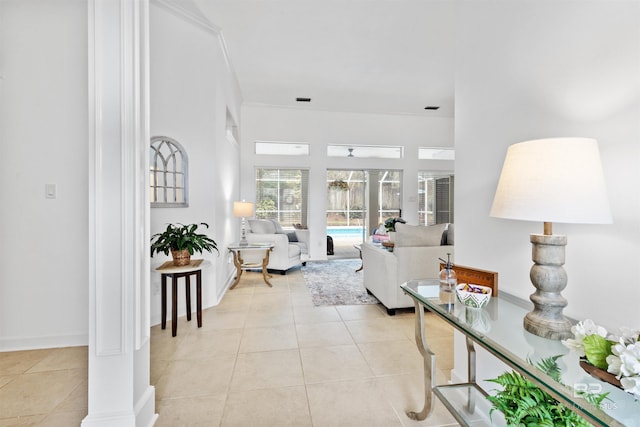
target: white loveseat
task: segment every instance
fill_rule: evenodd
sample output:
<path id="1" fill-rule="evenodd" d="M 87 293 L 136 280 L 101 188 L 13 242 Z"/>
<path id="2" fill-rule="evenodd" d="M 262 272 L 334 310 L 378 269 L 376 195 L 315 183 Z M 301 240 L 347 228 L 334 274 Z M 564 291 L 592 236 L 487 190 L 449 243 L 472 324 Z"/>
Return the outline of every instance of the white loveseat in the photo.
<path id="1" fill-rule="evenodd" d="M 309 257 L 309 231 L 305 229 L 297 229 L 289 231 L 284 230 L 277 220 L 267 219 L 255 219 L 248 220 L 247 239 L 249 243 L 273 243 L 274 247 L 270 254 L 269 262 L 267 267 L 269 271 L 276 271 L 284 274 L 291 268 L 300 265 L 305 265 Z M 245 262 L 258 261 L 250 258 L 256 255 L 247 252 L 245 258 Z"/>
<path id="2" fill-rule="evenodd" d="M 413 300 L 401 290 L 400 285 L 411 279 L 426 278 L 438 278 L 440 269 L 440 258 L 447 260 L 447 254 L 451 254 L 451 258 L 453 262 L 454 248 L 453 224 L 440 224 L 429 226 L 415 226 L 404 224 L 396 224 L 394 247 L 392 252 L 378 244 L 370 242 L 362 243 L 362 249 L 364 284 L 367 290 L 372 294 L 386 307 L 388 314 L 393 315 L 397 308 L 414 307 Z"/>

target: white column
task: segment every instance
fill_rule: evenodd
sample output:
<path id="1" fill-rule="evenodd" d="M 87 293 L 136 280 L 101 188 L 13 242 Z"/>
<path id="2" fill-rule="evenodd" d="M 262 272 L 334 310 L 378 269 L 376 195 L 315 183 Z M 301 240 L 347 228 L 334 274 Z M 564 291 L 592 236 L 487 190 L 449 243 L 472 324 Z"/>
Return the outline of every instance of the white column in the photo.
<path id="1" fill-rule="evenodd" d="M 88 16 L 89 82 L 89 347 L 88 414 L 82 423 L 82 427 L 105 426 L 152 426 L 157 418 L 154 405 L 155 393 L 149 381 L 149 253 L 148 153 L 149 139 L 148 80 L 148 0 L 89 0 Z"/>

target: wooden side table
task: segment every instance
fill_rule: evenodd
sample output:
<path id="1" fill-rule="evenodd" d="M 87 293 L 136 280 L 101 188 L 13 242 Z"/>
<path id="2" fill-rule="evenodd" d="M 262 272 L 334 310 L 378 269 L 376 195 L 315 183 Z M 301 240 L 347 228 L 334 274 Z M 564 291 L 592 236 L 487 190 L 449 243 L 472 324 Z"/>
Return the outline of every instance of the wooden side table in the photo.
<path id="1" fill-rule="evenodd" d="M 267 280 L 272 276 L 268 274 L 267 267 L 269 260 L 269 255 L 275 245 L 271 243 L 251 243 L 246 246 L 242 246 L 236 243 L 228 246 L 228 250 L 233 254 L 234 265 L 237 272 L 235 280 L 229 289 L 233 289 L 239 282 L 243 272 L 246 269 L 250 269 L 261 268 L 262 270 L 263 279 L 268 286 L 272 288 L 272 284 Z M 242 257 L 242 252 L 246 251 L 264 251 L 265 254 L 261 263 L 245 263 Z"/>
<path id="2" fill-rule="evenodd" d="M 171 260 L 166 262 L 156 269 L 161 275 L 161 328 L 166 329 L 167 305 L 167 278 L 171 278 L 172 292 L 172 336 L 176 337 L 177 331 L 177 321 L 178 279 L 185 278 L 186 308 L 187 321 L 191 321 L 191 294 L 190 277 L 195 274 L 196 280 L 196 301 L 197 321 L 198 327 L 202 327 L 202 276 L 201 272 L 203 268 L 207 266 L 208 262 L 201 259 L 195 260 L 192 259 L 190 264 L 186 266 L 175 266 Z"/>

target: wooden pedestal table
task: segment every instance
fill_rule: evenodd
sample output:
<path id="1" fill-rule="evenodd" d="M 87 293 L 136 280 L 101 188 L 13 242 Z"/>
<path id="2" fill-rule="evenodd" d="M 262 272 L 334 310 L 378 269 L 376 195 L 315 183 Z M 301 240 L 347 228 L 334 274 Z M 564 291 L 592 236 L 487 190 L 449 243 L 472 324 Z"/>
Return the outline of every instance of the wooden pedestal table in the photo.
<path id="1" fill-rule="evenodd" d="M 244 270 L 249 269 L 256 269 L 261 268 L 264 281 L 270 288 L 272 285 L 268 279 L 272 276 L 268 273 L 267 266 L 269 262 L 269 257 L 270 253 L 274 247 L 274 244 L 270 243 L 254 243 L 244 246 L 237 243 L 228 246 L 228 250 L 233 254 L 233 259 L 237 272 L 235 280 L 230 289 L 233 289 L 239 282 Z M 242 255 L 243 252 L 251 252 L 254 251 L 264 251 L 264 256 L 261 263 L 247 263 L 243 260 Z"/>
<path id="2" fill-rule="evenodd" d="M 173 261 L 167 261 L 155 270 L 161 273 L 161 325 L 162 329 L 166 329 L 167 305 L 167 278 L 171 278 L 172 292 L 172 336 L 176 337 L 177 331 L 177 323 L 178 279 L 185 278 L 186 308 L 187 321 L 191 321 L 191 301 L 190 276 L 196 275 L 196 301 L 197 321 L 198 327 L 202 326 L 202 277 L 201 273 L 202 269 L 208 266 L 210 262 L 199 259 L 196 260 L 192 259 L 189 265 L 183 266 L 177 266 L 173 265 Z"/>

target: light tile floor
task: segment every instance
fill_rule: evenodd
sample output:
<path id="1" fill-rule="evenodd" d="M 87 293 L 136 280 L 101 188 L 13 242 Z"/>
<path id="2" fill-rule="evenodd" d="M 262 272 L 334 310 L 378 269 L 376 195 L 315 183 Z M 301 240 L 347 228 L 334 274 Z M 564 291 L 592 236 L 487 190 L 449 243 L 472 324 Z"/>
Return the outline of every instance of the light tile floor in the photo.
<path id="1" fill-rule="evenodd" d="M 273 288 L 267 287 L 258 273 L 246 272 L 238 286 L 227 293 L 219 305 L 203 312 L 203 328 L 197 328 L 196 322 L 180 318 L 177 337 L 171 337 L 170 327 L 164 330 L 155 325 L 151 332 L 151 382 L 156 388 L 156 409 L 160 416 L 156 426 L 266 426 L 346 426 L 440 426 L 457 424 L 438 401 L 433 416 L 422 422 L 411 421 L 404 411 L 421 409 L 423 401 L 422 361 L 414 342 L 414 314 L 408 310 L 390 318 L 380 306 L 372 305 L 324 307 L 314 307 L 299 269 L 285 275 L 273 275 Z M 87 347 L 70 348 L 0 353 L 0 426 L 78 426 L 87 412 Z M 427 313 L 428 337 L 438 357 L 438 379 L 440 383 L 448 381 L 453 359 L 453 335 L 451 327 Z"/>

